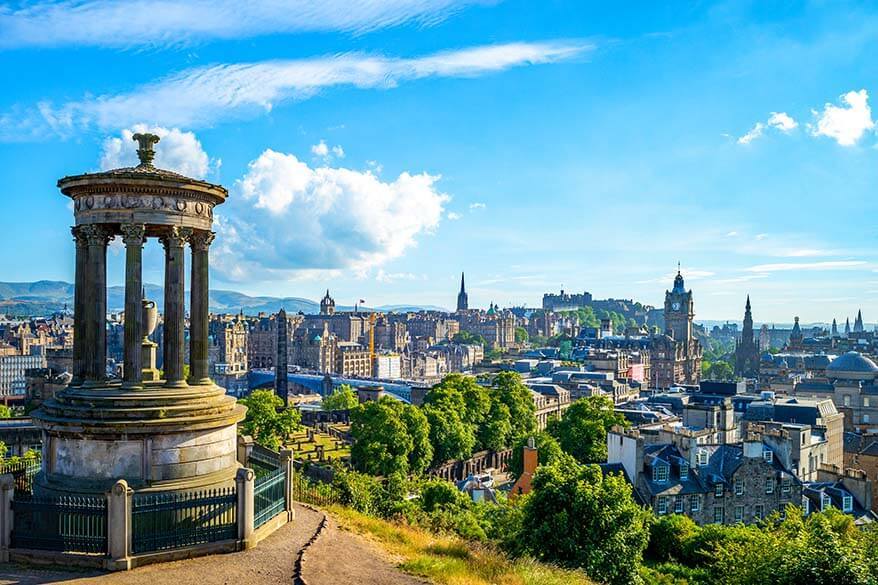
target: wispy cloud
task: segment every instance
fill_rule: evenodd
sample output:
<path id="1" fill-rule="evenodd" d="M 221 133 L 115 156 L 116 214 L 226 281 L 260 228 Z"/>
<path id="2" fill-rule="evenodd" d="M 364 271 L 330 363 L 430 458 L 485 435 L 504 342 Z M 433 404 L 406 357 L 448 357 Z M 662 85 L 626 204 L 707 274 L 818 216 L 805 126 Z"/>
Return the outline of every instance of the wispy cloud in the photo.
<path id="1" fill-rule="evenodd" d="M 243 2 L 236 0 L 191 0 L 185 3 L 166 0 L 63 0 L 19 3 L 21 8 L 0 7 L 0 48 L 35 47 L 56 47 L 76 45 L 122 47 L 149 46 L 174 46 L 206 40 L 248 38 L 265 34 L 337 31 L 359 34 L 409 23 L 424 26 L 435 25 L 470 5 L 496 3 L 491 0 L 322 0 L 255 1 Z"/>
<path id="2" fill-rule="evenodd" d="M 474 202 L 469 205 L 469 209 L 472 211 L 485 209 L 486 208 L 486 204 L 481 202 Z"/>
<path id="3" fill-rule="evenodd" d="M 772 128 L 780 131 L 784 133 L 788 133 L 798 127 L 798 123 L 790 116 L 784 112 L 772 112 L 766 122 L 757 122 L 750 131 L 743 135 L 737 140 L 738 144 L 746 145 L 759 138 L 763 135 L 766 129 Z"/>
<path id="4" fill-rule="evenodd" d="M 297 60 L 283 60 L 235 64 L 221 64 L 190 69 L 121 94 L 90 97 L 57 105 L 43 101 L 32 107 L 0 115 L 0 138 L 7 140 L 40 138 L 52 133 L 67 135 L 78 129 L 113 130 L 141 122 L 154 125 L 196 128 L 209 125 L 229 116 L 247 117 L 269 112 L 279 104 L 309 98 L 327 88 L 350 85 L 361 89 L 372 88 L 390 89 L 402 82 L 431 77 L 474 77 L 526 65 L 553 63 L 579 56 L 595 48 L 591 43 L 564 42 L 514 43 L 480 46 L 407 59 L 356 53 Z"/>
<path id="5" fill-rule="evenodd" d="M 761 264 L 747 268 L 746 270 L 751 272 L 764 273 L 783 271 L 841 270 L 862 267 L 868 264 L 866 261 L 854 260 L 843 260 L 841 261 L 829 261 L 802 263 L 777 263 Z"/>
<path id="6" fill-rule="evenodd" d="M 453 221 L 458 220 L 462 218 L 462 214 L 455 212 L 448 212 L 446 218 Z"/>

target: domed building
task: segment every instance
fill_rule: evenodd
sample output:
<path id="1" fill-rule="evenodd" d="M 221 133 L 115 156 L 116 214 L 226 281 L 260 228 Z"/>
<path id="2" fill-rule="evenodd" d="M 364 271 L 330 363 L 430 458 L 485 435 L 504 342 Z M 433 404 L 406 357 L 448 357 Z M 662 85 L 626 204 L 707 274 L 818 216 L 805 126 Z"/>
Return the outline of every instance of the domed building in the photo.
<path id="1" fill-rule="evenodd" d="M 824 397 L 831 398 L 837 409 L 845 415 L 845 428 L 849 430 L 859 430 L 863 431 L 874 430 L 878 420 L 878 365 L 870 358 L 855 351 L 850 351 L 833 359 L 825 369 L 825 379 L 816 378 L 802 381 L 795 385 L 795 394 L 801 396 Z"/>
<path id="2" fill-rule="evenodd" d="M 833 360 L 826 368 L 827 377 L 831 379 L 873 381 L 878 375 L 878 365 L 871 359 L 855 351 L 849 351 Z"/>

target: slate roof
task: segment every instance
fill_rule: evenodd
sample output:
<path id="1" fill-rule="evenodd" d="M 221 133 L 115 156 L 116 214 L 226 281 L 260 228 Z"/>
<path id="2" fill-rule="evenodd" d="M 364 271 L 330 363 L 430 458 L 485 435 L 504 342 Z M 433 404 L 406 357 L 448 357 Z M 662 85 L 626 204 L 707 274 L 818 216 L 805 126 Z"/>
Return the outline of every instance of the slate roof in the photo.
<path id="1" fill-rule="evenodd" d="M 878 519 L 874 512 L 864 507 L 853 494 L 843 487 L 842 480 L 832 482 L 811 482 L 803 485 L 802 495 L 810 500 L 810 508 L 812 512 L 821 510 L 822 495 L 829 496 L 832 507 L 852 516 L 856 525 L 870 524 Z M 844 512 L 843 501 L 844 496 L 850 496 L 852 500 L 852 507 L 850 511 Z"/>
<path id="2" fill-rule="evenodd" d="M 865 373 L 878 372 L 878 366 L 875 362 L 859 353 L 860 352 L 850 351 L 832 361 L 826 369 L 829 372 L 861 372 Z"/>

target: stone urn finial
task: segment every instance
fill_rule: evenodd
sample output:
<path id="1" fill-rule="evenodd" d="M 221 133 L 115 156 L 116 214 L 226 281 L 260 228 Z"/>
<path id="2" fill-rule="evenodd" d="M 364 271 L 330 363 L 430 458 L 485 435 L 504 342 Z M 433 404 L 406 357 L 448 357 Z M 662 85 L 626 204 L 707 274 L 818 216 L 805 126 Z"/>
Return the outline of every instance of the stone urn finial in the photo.
<path id="1" fill-rule="evenodd" d="M 148 341 L 149 336 L 155 331 L 158 319 L 158 313 L 155 301 L 144 299 L 142 301 L 143 338 L 144 341 Z"/>
<path id="2" fill-rule="evenodd" d="M 151 133 L 136 133 L 131 138 L 138 143 L 139 147 L 137 153 L 140 160 L 140 166 L 144 166 L 151 167 L 155 154 L 154 145 L 160 141 L 160 137 Z"/>

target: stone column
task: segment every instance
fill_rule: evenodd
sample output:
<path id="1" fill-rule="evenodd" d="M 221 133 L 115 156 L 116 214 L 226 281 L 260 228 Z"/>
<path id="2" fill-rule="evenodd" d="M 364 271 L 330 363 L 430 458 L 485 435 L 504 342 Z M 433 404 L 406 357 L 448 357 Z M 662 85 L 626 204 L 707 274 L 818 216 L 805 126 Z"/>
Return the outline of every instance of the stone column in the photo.
<path id="1" fill-rule="evenodd" d="M 237 469 L 236 480 L 238 503 L 237 513 L 238 537 L 242 550 L 250 548 L 254 545 L 252 537 L 254 530 L 255 523 L 254 492 L 255 473 L 251 468 L 241 468 Z"/>
<path id="2" fill-rule="evenodd" d="M 209 247 L 215 237 L 214 232 L 204 231 L 197 231 L 192 234 L 190 241 L 192 254 L 191 273 L 190 332 L 190 384 L 211 384 L 208 357 L 209 317 Z"/>
<path id="3" fill-rule="evenodd" d="M 88 255 L 87 239 L 81 226 L 71 228 L 75 241 L 76 250 L 74 295 L 73 370 L 72 385 L 81 384 L 85 376 L 86 367 L 83 353 L 86 339 L 86 334 L 84 301 L 87 287 L 86 278 Z"/>
<path id="4" fill-rule="evenodd" d="M 107 499 L 108 558 L 106 562 L 106 568 L 110 570 L 131 570 L 131 502 L 133 495 L 133 491 L 124 479 L 119 479 L 106 495 Z"/>
<path id="5" fill-rule="evenodd" d="M 97 383 L 106 380 L 106 352 L 107 348 L 106 325 L 107 302 L 106 289 L 106 258 L 107 244 L 114 237 L 109 227 L 104 225 L 88 225 L 82 226 L 87 242 L 87 256 L 84 301 L 85 324 L 86 332 L 82 355 L 85 363 L 85 380 Z"/>
<path id="6" fill-rule="evenodd" d="M 184 246 L 191 233 L 191 229 L 172 227 L 160 238 L 165 249 L 164 316 L 164 334 L 163 341 L 164 363 L 164 376 L 166 385 L 178 387 L 186 385 L 183 373 L 185 334 L 185 303 L 184 292 L 185 282 L 184 259 Z"/>
<path id="7" fill-rule="evenodd" d="M 143 334 L 142 311 L 142 250 L 144 242 L 145 228 L 143 224 L 126 224 L 121 227 L 123 241 L 126 248 L 125 312 L 124 331 L 124 356 L 123 385 L 127 387 L 142 387 L 142 350 L 141 346 Z"/>

